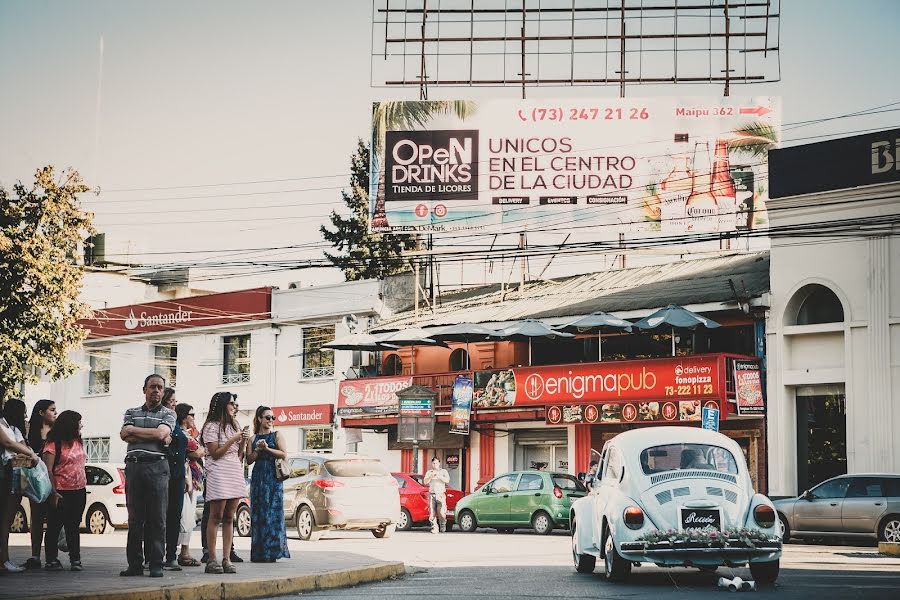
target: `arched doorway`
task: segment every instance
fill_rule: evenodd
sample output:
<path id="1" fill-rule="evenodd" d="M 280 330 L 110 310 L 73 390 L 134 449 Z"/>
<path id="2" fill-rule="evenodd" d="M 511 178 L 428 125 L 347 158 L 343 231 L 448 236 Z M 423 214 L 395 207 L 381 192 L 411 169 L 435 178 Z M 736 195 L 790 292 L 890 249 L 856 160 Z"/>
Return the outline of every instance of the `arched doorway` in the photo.
<path id="1" fill-rule="evenodd" d="M 403 369 L 402 358 L 397 354 L 391 353 L 384 358 L 382 371 L 383 375 L 402 375 Z"/>
<path id="2" fill-rule="evenodd" d="M 470 369 L 470 358 L 468 352 L 462 348 L 458 348 L 451 352 L 450 359 L 449 358 L 450 371 L 461 371 Z"/>

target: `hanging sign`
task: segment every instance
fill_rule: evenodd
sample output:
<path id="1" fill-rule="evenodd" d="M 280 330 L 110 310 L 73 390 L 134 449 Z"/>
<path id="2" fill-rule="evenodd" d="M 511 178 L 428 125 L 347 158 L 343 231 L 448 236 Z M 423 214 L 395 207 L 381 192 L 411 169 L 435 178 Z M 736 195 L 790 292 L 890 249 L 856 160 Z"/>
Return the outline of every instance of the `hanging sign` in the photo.
<path id="1" fill-rule="evenodd" d="M 398 398 L 395 392 L 408 387 L 412 384 L 412 377 L 385 377 L 366 379 L 355 379 L 340 381 L 337 406 L 337 414 L 341 416 L 349 416 L 367 414 L 396 413 L 398 409 Z"/>
<path id="2" fill-rule="evenodd" d="M 701 426 L 704 429 L 715 431 L 719 431 L 719 408 L 703 407 L 702 411 Z"/>
<path id="3" fill-rule="evenodd" d="M 734 377 L 736 400 L 739 415 L 760 415 L 765 413 L 765 405 L 761 381 L 760 365 L 758 360 L 734 360 Z"/>
<path id="4" fill-rule="evenodd" d="M 471 378 L 463 376 L 457 376 L 453 386 L 451 419 L 450 428 L 450 433 L 468 435 L 470 426 L 470 417 L 474 391 L 473 382 Z"/>

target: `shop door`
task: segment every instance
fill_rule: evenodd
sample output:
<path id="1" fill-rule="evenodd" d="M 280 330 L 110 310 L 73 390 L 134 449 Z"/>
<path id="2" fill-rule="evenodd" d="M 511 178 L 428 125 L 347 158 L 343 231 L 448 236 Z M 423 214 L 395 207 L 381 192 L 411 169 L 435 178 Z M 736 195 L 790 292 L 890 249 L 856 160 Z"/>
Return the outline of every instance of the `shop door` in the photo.
<path id="1" fill-rule="evenodd" d="M 846 404 L 842 386 L 827 394 L 797 395 L 797 456 L 798 492 L 809 489 L 825 480 L 847 473 L 846 432 Z"/>
<path id="2" fill-rule="evenodd" d="M 510 522 L 524 524 L 530 523 L 531 515 L 541 506 L 549 503 L 547 495 L 551 493 L 544 484 L 544 475 L 536 473 L 523 473 L 520 477 L 516 490 L 510 495 Z"/>

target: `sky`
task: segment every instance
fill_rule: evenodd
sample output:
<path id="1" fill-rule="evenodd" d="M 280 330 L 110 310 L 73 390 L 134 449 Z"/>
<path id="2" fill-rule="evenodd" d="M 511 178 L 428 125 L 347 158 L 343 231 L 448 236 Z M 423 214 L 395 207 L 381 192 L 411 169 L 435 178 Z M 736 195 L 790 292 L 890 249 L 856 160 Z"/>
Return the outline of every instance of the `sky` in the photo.
<path id="1" fill-rule="evenodd" d="M 359 138 L 367 138 L 372 100 L 419 98 L 417 89 L 389 89 L 371 86 L 372 0 L 317 2 L 157 2 L 0 0 L 0 186 L 30 180 L 41 165 L 72 166 L 101 194 L 85 198 L 85 207 L 94 212 L 97 229 L 108 233 L 110 259 L 167 265 L 181 261 L 320 258 L 321 247 L 281 248 L 322 242 L 318 229 L 331 209 L 341 209 L 340 189 L 348 184 L 349 159 Z M 797 124 L 900 102 L 895 43 L 900 33 L 900 2 L 893 0 L 781 0 L 781 82 L 734 87 L 732 94 L 781 96 L 784 122 Z M 900 103 L 878 114 L 815 123 L 786 132 L 786 145 L 826 139 L 818 136 L 900 126 Z M 341 274 L 334 269 L 315 269 L 236 278 L 221 272 L 196 287 L 234 289 L 265 282 L 283 286 L 294 280 L 303 285 L 341 281 Z M 431 89 L 429 98 L 519 98 L 519 88 L 500 89 Z M 443 274 L 448 283 L 487 281 L 512 267 L 472 265 L 463 274 L 448 265 Z M 721 96 L 721 86 L 693 86 L 675 91 L 670 85 L 629 88 L 628 97 L 679 94 Z M 558 259 L 552 268 L 560 272 L 605 267 L 600 258 Z M 585 88 L 574 92 L 584 97 L 618 97 L 617 86 Z M 560 90 L 529 90 L 529 98 L 554 97 Z M 529 264 L 529 270 L 540 271 L 542 264 Z M 558 244 L 562 233 L 546 240 Z"/>

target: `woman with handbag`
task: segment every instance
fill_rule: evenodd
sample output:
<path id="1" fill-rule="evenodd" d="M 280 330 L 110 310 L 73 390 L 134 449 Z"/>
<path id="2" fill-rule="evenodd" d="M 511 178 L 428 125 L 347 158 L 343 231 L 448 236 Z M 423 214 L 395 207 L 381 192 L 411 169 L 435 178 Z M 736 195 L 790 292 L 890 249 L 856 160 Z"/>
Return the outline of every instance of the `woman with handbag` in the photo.
<path id="1" fill-rule="evenodd" d="M 58 558 L 58 541 L 60 529 L 64 528 L 69 550 L 70 567 L 72 571 L 83 571 L 80 553 L 80 528 L 86 504 L 86 456 L 81 437 L 82 423 L 82 416 L 74 411 L 66 410 L 61 413 L 49 433 L 43 451 L 43 460 L 49 472 L 53 490 L 48 501 L 49 505 L 48 526 L 45 547 L 46 558 L 45 571 L 62 571 L 63 567 Z"/>
<path id="2" fill-rule="evenodd" d="M 248 465 L 255 463 L 251 477 L 251 562 L 274 562 L 279 558 L 290 558 L 285 528 L 283 505 L 283 487 L 282 483 L 284 470 L 276 468 L 276 462 L 281 463 L 287 456 L 283 440 L 273 429 L 275 416 L 271 408 L 266 406 L 259 406 L 256 411 L 253 425 L 255 434 L 248 446 L 246 457 Z"/>
<path id="3" fill-rule="evenodd" d="M 30 419 L 28 423 L 27 443 L 39 457 L 42 453 L 48 433 L 56 421 L 57 413 L 55 402 L 48 399 L 42 399 L 37 401 L 33 407 Z M 22 566 L 26 569 L 40 569 L 42 565 L 40 557 L 48 511 L 48 502 L 39 503 L 29 498 L 30 512 L 30 521 L 29 526 L 32 555 Z"/>
<path id="4" fill-rule="evenodd" d="M 13 473 L 14 461 L 33 467 L 38 463 L 38 456 L 26 445 L 24 436 L 26 407 L 23 402 L 17 399 L 8 399 L 4 405 L 0 419 L 0 448 L 2 448 L 0 471 L 0 575 L 23 572 L 25 569 L 11 563 L 9 553 L 9 537 L 12 521 L 21 501 L 18 483 L 14 482 Z"/>

